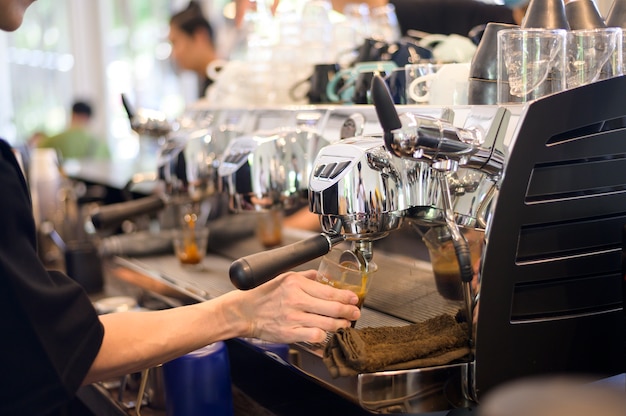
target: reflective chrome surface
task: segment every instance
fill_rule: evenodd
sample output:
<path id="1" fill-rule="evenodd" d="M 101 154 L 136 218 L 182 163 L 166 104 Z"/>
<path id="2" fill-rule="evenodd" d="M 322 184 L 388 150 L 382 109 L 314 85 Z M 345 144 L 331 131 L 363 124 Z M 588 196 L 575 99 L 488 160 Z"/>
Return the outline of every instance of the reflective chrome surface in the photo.
<path id="1" fill-rule="evenodd" d="M 263 210 L 278 206 L 287 209 L 305 205 L 310 169 L 310 160 L 322 146 L 328 144 L 327 140 L 310 128 L 281 128 L 265 131 L 258 131 L 252 134 L 241 136 L 231 140 L 219 163 L 219 175 L 225 179 L 231 199 L 231 207 L 234 211 Z"/>
<path id="2" fill-rule="evenodd" d="M 330 232 L 336 221 L 341 221 L 342 225 L 341 233 L 349 239 L 375 239 L 383 237 L 390 231 L 399 227 L 403 220 L 405 210 L 417 203 L 417 195 L 410 189 L 420 181 L 422 164 L 393 157 L 386 151 L 382 137 L 358 137 L 343 140 L 323 148 L 318 154 L 313 166 L 313 171 L 309 188 L 309 203 L 311 211 L 325 217 L 322 222 L 325 231 Z"/>
<path id="3" fill-rule="evenodd" d="M 320 150 L 314 163 L 309 190 L 310 210 L 327 218 L 322 222 L 328 232 L 338 219 L 344 224 L 341 233 L 349 239 L 378 239 L 408 220 L 422 225 L 443 224 L 445 219 L 442 191 L 437 178 L 440 172 L 444 172 L 452 198 L 452 205 L 456 222 L 463 226 L 485 228 L 487 209 L 494 195 L 496 183 L 504 163 L 501 135 L 495 134 L 505 121 L 506 113 L 503 108 L 472 109 L 464 128 L 454 127 L 448 120 L 419 115 L 409 112 L 401 114 L 402 128 L 393 132 L 392 151 L 387 150 L 382 136 L 364 136 L 341 140 Z"/>
<path id="4" fill-rule="evenodd" d="M 201 200 L 222 190 L 218 171 L 219 159 L 224 152 L 230 140 L 241 134 L 241 127 L 236 123 L 244 117 L 244 112 L 215 112 L 198 109 L 191 109 L 178 120 L 176 130 L 169 134 L 159 153 L 158 162 L 158 176 L 164 182 L 166 193 L 171 196 L 183 196 L 195 201 Z"/>
<path id="5" fill-rule="evenodd" d="M 209 178 L 214 171 L 228 185 L 231 207 L 237 210 L 263 210 L 276 205 L 287 207 L 304 202 L 308 193 L 310 210 L 320 215 L 324 233 L 348 239 L 367 261 L 373 258 L 372 241 L 387 237 L 390 242 L 407 223 L 423 227 L 450 227 L 443 192 L 448 191 L 453 221 L 460 227 L 486 229 L 497 192 L 497 184 L 505 159 L 502 136 L 513 137 L 506 112 L 495 106 L 440 108 L 427 106 L 398 108 L 403 127 L 393 132 L 393 149 L 389 149 L 373 108 L 369 106 L 318 107 L 313 108 L 281 110 L 231 110 L 208 109 L 205 114 L 184 124 L 169 136 L 171 150 L 163 153 L 163 166 L 169 173 L 167 183 L 171 188 L 199 195 L 217 188 L 208 181 L 203 185 L 188 185 L 195 178 Z M 319 382 L 357 402 L 370 411 L 432 412 L 466 404 L 471 388 L 472 361 L 433 368 L 364 374 L 351 378 L 331 379 L 321 359 L 321 351 L 299 343 L 291 364 Z M 361 326 L 406 325 L 442 313 L 456 312 L 462 305 L 447 300 L 438 293 L 429 263 L 408 259 L 399 260 L 398 252 L 386 257 L 382 252 L 374 259 L 381 271 L 365 303 Z M 220 293 L 233 289 L 225 277 L 230 264 L 229 260 L 214 277 L 220 282 Z M 185 176 L 176 176 L 179 155 L 196 170 L 185 169 Z M 216 162 L 211 152 L 217 136 L 224 147 Z M 227 256 L 233 259 L 250 253 L 244 251 Z M 346 126 L 352 128 L 356 137 L 348 137 Z M 207 279 L 211 273 L 205 273 L 196 279 Z M 416 230 L 413 243 L 421 238 Z"/>

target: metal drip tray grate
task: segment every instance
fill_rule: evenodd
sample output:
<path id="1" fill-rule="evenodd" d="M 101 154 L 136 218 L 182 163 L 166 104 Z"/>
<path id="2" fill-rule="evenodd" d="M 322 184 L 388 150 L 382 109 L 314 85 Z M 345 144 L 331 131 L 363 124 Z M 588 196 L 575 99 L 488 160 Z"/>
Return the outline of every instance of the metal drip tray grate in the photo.
<path id="1" fill-rule="evenodd" d="M 419 260 L 414 260 L 403 257 L 389 256 L 381 256 L 376 259 L 379 269 L 373 277 L 370 290 L 365 301 L 365 307 L 411 322 L 420 322 L 439 315 L 447 313 L 454 316 L 463 305 L 463 301 L 450 301 L 441 296 L 437 290 L 430 263 Z"/>

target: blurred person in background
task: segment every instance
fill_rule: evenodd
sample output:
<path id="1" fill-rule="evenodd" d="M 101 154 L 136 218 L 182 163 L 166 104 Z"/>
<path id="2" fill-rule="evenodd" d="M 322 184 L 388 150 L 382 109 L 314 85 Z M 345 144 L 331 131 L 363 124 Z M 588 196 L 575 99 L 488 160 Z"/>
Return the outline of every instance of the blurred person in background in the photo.
<path id="1" fill-rule="evenodd" d="M 172 47 L 171 56 L 177 67 L 183 70 L 193 71 L 198 77 L 198 98 L 205 96 L 206 90 L 213 82 L 207 75 L 207 68 L 209 64 L 218 58 L 215 45 L 213 28 L 203 13 L 199 4 L 192 0 L 185 9 L 173 15 L 170 20 L 168 38 Z"/>
<path id="2" fill-rule="evenodd" d="M 68 128 L 64 131 L 56 135 L 49 137 L 40 139 L 36 146 L 40 148 L 54 148 L 63 159 L 83 159 L 87 158 L 102 159 L 106 159 L 110 158 L 110 154 L 108 146 L 104 139 L 97 137 L 91 133 L 89 129 L 93 114 L 92 108 L 90 104 L 84 101 L 75 101 L 72 106 L 70 120 Z"/>
<path id="3" fill-rule="evenodd" d="M 0 326 L 6 340 L 0 358 L 0 366 L 3 371 L 0 383 L 0 415 L 59 415 L 92 414 L 76 397 L 77 388 L 97 381 L 108 380 L 158 365 L 217 341 L 239 337 L 254 338 L 283 343 L 324 341 L 327 333 L 351 326 L 349 322 L 360 318 L 357 294 L 315 282 L 315 271 L 285 273 L 262 285 L 247 291 L 235 290 L 204 302 L 158 311 L 137 311 L 97 315 L 90 299 L 80 285 L 62 272 L 46 270 L 38 257 L 36 233 L 29 191 L 13 150 L 6 141 L 0 140 L 0 187 L 5 193 L 0 202 Z M 21 25 L 26 9 L 36 0 L 0 0 L 0 30 L 13 31 Z"/>

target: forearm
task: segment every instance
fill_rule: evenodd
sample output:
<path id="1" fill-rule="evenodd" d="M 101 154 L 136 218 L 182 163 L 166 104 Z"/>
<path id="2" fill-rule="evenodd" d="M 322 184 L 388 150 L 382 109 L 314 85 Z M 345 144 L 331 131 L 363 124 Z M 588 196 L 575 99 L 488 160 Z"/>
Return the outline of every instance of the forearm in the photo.
<path id="1" fill-rule="evenodd" d="M 358 297 L 351 291 L 338 289 L 314 282 L 315 270 L 298 273 L 290 272 L 279 276 L 262 285 L 247 291 L 234 290 L 214 299 L 198 304 L 161 311 L 120 313 L 100 316 L 104 329 L 104 338 L 100 349 L 83 383 L 86 384 L 134 372 L 157 365 L 217 341 L 238 337 L 253 337 L 270 341 L 288 343 L 301 341 L 310 342 L 322 342 L 326 337 L 326 332 L 349 326 L 350 322 L 359 318 Z"/>
<path id="2" fill-rule="evenodd" d="M 242 335 L 246 331 L 245 322 L 229 315 L 238 308 L 230 308 L 233 300 L 237 295 L 233 293 L 204 303 L 160 311 L 146 312 L 131 312 L 102 315 L 100 319 L 104 326 L 104 338 L 100 350 L 83 383 L 86 384 L 134 372 L 157 365 L 214 342 Z"/>

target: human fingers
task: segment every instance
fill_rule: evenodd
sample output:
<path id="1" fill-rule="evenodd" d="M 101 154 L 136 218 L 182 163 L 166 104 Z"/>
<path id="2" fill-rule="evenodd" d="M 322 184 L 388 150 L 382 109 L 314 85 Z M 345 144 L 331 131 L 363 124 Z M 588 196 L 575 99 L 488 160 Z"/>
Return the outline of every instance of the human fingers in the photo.
<path id="1" fill-rule="evenodd" d="M 335 332 L 341 328 L 348 328 L 351 324 L 351 320 L 330 317 L 308 312 L 281 307 L 280 309 L 275 309 L 273 314 L 256 320 L 253 329 L 253 337 L 259 338 L 274 342 L 292 343 L 293 342 L 310 342 L 315 343 L 324 341 L 328 332 Z M 358 312 L 354 316 L 354 320 L 358 319 Z"/>
<path id="2" fill-rule="evenodd" d="M 280 285 L 285 290 L 284 303 L 295 310 L 333 318 L 345 319 L 350 321 L 358 319 L 360 312 L 357 306 L 358 300 L 358 296 L 352 291 L 336 288 L 322 284 L 308 278 L 303 280 L 302 273 L 292 272 L 282 276 Z"/>
<path id="3" fill-rule="evenodd" d="M 351 321 L 359 319 L 360 311 L 356 306 L 358 299 L 356 295 L 350 291 L 338 289 L 318 283 L 307 277 L 311 273 L 302 273 L 290 272 L 281 275 L 252 290 L 240 293 L 248 300 L 239 304 L 245 316 L 249 317 L 251 336 L 274 341 L 290 342 L 297 341 L 310 341 L 321 338 L 320 331 L 335 331 L 340 328 L 349 326 Z"/>
<path id="4" fill-rule="evenodd" d="M 296 272 L 306 277 L 311 280 L 315 280 L 317 276 L 317 271 L 313 269 L 310 269 L 308 270 Z M 294 272 L 292 273 L 297 273 L 295 272 Z"/>
<path id="5" fill-rule="evenodd" d="M 316 281 L 317 274 L 317 270 L 305 270 L 307 271 L 293 272 L 287 272 L 277 277 L 283 280 L 295 284 L 302 285 L 303 290 L 308 294 L 316 298 L 339 302 L 346 304 L 355 305 L 358 303 L 358 297 L 354 292 L 347 290 L 334 288 L 328 285 L 322 284 Z M 309 281 L 294 281 L 291 279 L 296 279 L 300 276 L 305 276 Z"/>

